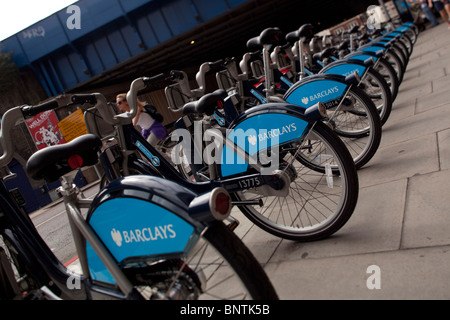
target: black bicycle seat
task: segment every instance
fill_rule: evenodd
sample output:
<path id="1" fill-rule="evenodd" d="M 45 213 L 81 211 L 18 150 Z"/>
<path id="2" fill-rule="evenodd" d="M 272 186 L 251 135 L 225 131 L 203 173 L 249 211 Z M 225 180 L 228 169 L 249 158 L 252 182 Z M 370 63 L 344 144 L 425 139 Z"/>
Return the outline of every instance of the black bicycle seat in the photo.
<path id="1" fill-rule="evenodd" d="M 253 51 L 261 50 L 264 45 L 275 45 L 279 43 L 281 35 L 282 34 L 280 29 L 278 28 L 266 28 L 261 32 L 259 36 L 250 39 L 247 43 L 247 48 Z"/>
<path id="2" fill-rule="evenodd" d="M 51 146 L 34 153 L 29 159 L 26 166 L 26 170 L 29 176 L 36 180 L 44 179 L 48 182 L 52 182 L 58 180 L 61 176 L 79 168 L 96 164 L 98 161 L 98 152 L 102 145 L 100 138 L 92 134 L 86 134 L 75 139 L 68 143 L 59 145 Z"/>
<path id="3" fill-rule="evenodd" d="M 290 32 L 286 35 L 286 39 L 289 43 L 293 44 L 299 40 L 301 38 L 302 38 L 306 41 L 307 41 L 311 40 L 314 36 L 313 29 L 315 28 L 310 24 L 303 24 L 298 30 Z"/>
<path id="4" fill-rule="evenodd" d="M 339 44 L 337 48 L 339 50 L 344 50 L 348 49 L 348 48 L 350 44 L 349 40 L 345 40 Z"/>
<path id="5" fill-rule="evenodd" d="M 316 53 L 313 55 L 313 59 L 316 60 L 320 60 L 320 61 L 326 58 L 328 58 L 333 55 L 333 49 L 331 48 L 327 48 L 318 53 Z"/>
<path id="6" fill-rule="evenodd" d="M 313 25 L 309 24 L 305 24 L 301 26 L 298 31 L 298 36 L 301 38 L 312 39 L 314 35 L 313 30 L 314 29 Z"/>
<path id="7" fill-rule="evenodd" d="M 185 115 L 194 113 L 198 114 L 202 114 L 211 115 L 214 113 L 215 109 L 218 105 L 218 101 L 223 101 L 227 97 L 227 93 L 224 89 L 219 89 L 211 93 L 206 94 L 197 101 L 190 102 L 184 105 L 182 109 Z"/>

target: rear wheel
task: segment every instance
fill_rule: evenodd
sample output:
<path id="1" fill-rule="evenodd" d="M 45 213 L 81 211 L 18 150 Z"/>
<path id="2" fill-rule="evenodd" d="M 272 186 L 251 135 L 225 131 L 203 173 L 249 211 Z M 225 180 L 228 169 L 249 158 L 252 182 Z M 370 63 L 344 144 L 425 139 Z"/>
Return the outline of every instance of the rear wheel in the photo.
<path id="1" fill-rule="evenodd" d="M 237 236 L 222 223 L 218 223 L 208 227 L 192 250 L 188 257 L 181 259 L 164 260 L 142 268 L 125 269 L 126 273 L 130 278 L 144 297 L 151 299 L 168 299 L 187 300 L 208 299 L 245 300 L 249 299 L 266 300 L 274 300 L 279 299 L 269 279 L 261 266 L 253 255 Z"/>
<path id="2" fill-rule="evenodd" d="M 232 195 L 236 201 L 249 201 L 260 202 L 260 205 L 242 205 L 238 207 L 251 221 L 264 230 L 278 237 L 298 241 L 311 241 L 325 238 L 336 232 L 346 223 L 353 213 L 358 197 L 358 179 L 356 170 L 350 154 L 341 141 L 325 124 L 317 122 L 304 140 L 289 144 L 284 146 L 281 155 L 280 170 L 289 177 L 289 189 L 286 195 L 268 195 L 267 189 L 256 188 L 238 192 Z"/>
<path id="3" fill-rule="evenodd" d="M 377 151 L 381 141 L 382 130 L 380 117 L 377 109 L 372 101 L 363 91 L 353 85 L 348 92 L 341 105 L 337 108 L 328 110 L 329 116 L 328 124 L 332 127 L 334 132 L 341 138 L 351 155 L 357 169 L 360 168 L 370 161 Z"/>
<path id="4" fill-rule="evenodd" d="M 399 85 L 399 81 L 396 73 L 392 66 L 383 58 L 378 58 L 381 60 L 376 64 L 375 69 L 384 79 L 388 85 L 390 89 L 393 102 L 396 98 L 398 93 Z"/>
<path id="5" fill-rule="evenodd" d="M 381 125 L 384 125 L 388 119 L 391 113 L 392 109 L 392 95 L 389 86 L 383 78 L 377 71 L 370 69 L 364 77 L 358 87 L 364 91 L 369 97 L 375 105 L 378 110 L 380 117 Z"/>

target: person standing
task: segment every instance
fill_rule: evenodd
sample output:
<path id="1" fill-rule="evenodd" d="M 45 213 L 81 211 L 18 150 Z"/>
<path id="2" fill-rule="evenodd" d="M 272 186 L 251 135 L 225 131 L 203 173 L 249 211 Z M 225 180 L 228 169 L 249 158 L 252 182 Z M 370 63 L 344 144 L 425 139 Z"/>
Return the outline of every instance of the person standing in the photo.
<path id="1" fill-rule="evenodd" d="M 166 128 L 151 115 L 147 112 L 145 112 L 145 108 L 146 104 L 138 100 L 137 112 L 135 116 L 132 121 L 134 126 L 136 126 L 140 128 L 142 136 L 153 146 L 154 146 L 161 140 L 167 137 L 168 133 Z M 126 95 L 127 94 L 123 93 L 116 96 L 116 104 L 121 112 L 130 112 L 130 107 L 126 99 Z"/>
<path id="2" fill-rule="evenodd" d="M 445 6 L 448 4 L 448 0 L 429 0 L 429 5 L 430 7 L 434 7 L 439 13 L 444 20 L 448 24 L 448 28 L 450 29 L 450 25 L 449 14 L 448 14 Z"/>
<path id="3" fill-rule="evenodd" d="M 426 17 L 431 23 L 433 27 L 438 25 L 439 24 L 431 9 L 428 4 L 428 1 L 426 0 L 419 0 L 416 2 L 420 5 L 420 9 L 422 10 Z"/>

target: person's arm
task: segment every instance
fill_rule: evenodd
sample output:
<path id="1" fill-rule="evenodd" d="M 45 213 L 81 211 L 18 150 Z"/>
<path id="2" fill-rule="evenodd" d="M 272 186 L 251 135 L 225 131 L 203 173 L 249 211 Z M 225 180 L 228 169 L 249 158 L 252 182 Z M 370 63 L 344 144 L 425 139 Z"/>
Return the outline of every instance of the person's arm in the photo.
<path id="1" fill-rule="evenodd" d="M 430 7 L 434 7 L 433 6 L 432 0 L 429 0 L 428 3 Z"/>
<path id="2" fill-rule="evenodd" d="M 139 120 L 140 115 L 142 111 L 142 109 L 143 108 L 139 107 L 138 106 L 136 115 L 133 119 L 132 122 L 134 126 L 136 126 Z"/>

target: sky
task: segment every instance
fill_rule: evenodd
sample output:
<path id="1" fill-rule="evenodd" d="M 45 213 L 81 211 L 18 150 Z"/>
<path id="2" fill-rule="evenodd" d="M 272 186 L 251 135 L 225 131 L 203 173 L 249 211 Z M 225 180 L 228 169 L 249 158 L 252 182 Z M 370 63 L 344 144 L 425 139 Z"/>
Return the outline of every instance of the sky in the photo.
<path id="1" fill-rule="evenodd" d="M 76 2 L 75 0 L 0 0 L 0 41 L 23 30 L 37 22 L 70 5 Z"/>

